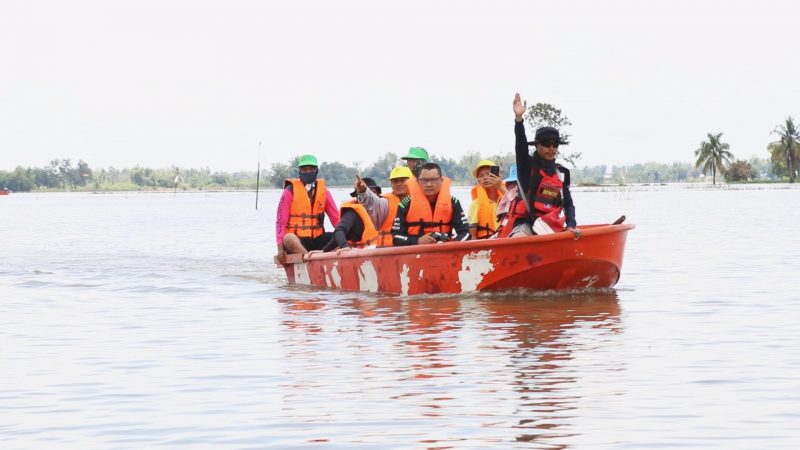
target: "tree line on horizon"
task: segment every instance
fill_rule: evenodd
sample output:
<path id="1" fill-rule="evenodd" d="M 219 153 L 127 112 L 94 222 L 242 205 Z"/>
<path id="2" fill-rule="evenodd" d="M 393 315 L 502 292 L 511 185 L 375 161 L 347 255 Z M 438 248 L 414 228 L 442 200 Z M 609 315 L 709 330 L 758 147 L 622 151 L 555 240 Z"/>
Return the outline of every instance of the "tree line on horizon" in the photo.
<path id="1" fill-rule="evenodd" d="M 297 177 L 298 155 L 282 163 L 273 163 L 270 168 L 261 170 L 257 181 L 255 171 L 226 172 L 212 171 L 208 168 L 182 168 L 174 167 L 157 169 L 142 167 L 118 169 L 112 167 L 93 170 L 83 159 L 74 164 L 70 159 L 54 159 L 45 167 L 29 168 L 18 167 L 10 172 L 0 171 L 0 188 L 18 192 L 37 190 L 74 190 L 91 191 L 134 190 L 219 190 L 255 189 L 258 185 L 268 188 L 283 188 L 284 180 Z M 730 150 L 730 145 L 721 141 L 722 133 L 710 133 L 695 151 L 696 161 L 692 163 L 640 163 L 627 166 L 612 166 L 600 165 L 576 169 L 582 154 L 576 152 L 559 154 L 560 160 L 572 167 L 572 185 L 585 185 L 686 182 L 698 180 L 710 172 L 714 185 L 719 172 L 729 182 L 796 180 L 800 167 L 800 132 L 790 116 L 772 132 L 780 139 L 767 145 L 768 158 L 753 157 L 749 160 L 736 160 Z M 379 184 L 388 185 L 386 178 L 393 167 L 403 164 L 398 154 L 388 152 L 365 168 L 358 163 L 348 165 L 337 161 L 319 163 L 320 175 L 331 186 L 351 186 L 357 175 L 374 178 Z M 472 185 L 475 181 L 471 174 L 473 168 L 481 159 L 490 159 L 500 166 L 504 178 L 515 161 L 514 153 L 487 155 L 471 152 L 458 159 L 431 156 L 431 161 L 438 163 L 445 174 L 458 185 Z M 538 103 L 528 108 L 525 118 L 531 130 L 547 125 L 558 128 L 565 140 L 569 139 L 571 122 L 560 110 L 547 103 Z"/>
<path id="2" fill-rule="evenodd" d="M 251 190 L 256 188 L 256 171 L 225 172 L 213 171 L 208 168 L 153 168 L 139 167 L 119 169 L 113 168 L 92 169 L 87 162 L 81 160 L 75 165 L 68 159 L 58 159 L 43 167 L 18 167 L 12 171 L 0 171 L 0 189 L 6 188 L 14 192 L 43 191 L 130 191 L 153 190 Z M 621 185 L 651 183 L 689 182 L 702 180 L 703 168 L 688 162 L 657 163 L 650 162 L 621 166 L 595 165 L 571 170 L 574 186 L 590 186 L 608 184 Z M 402 163 L 397 154 L 387 153 L 368 166 L 320 161 L 320 176 L 332 187 L 351 187 L 357 175 L 374 178 L 379 185 L 388 186 L 387 177 L 392 168 Z M 471 172 L 476 163 L 482 159 L 489 159 L 500 165 L 502 177 L 506 176 L 515 159 L 513 154 L 485 156 L 473 151 L 457 159 L 432 156 L 431 160 L 441 166 L 444 173 L 458 185 L 471 185 L 476 182 Z M 724 178 L 729 182 L 750 181 L 783 181 L 789 178 L 786 163 L 777 166 L 770 159 L 754 157 L 747 161 L 735 161 L 725 166 Z M 264 189 L 283 187 L 285 179 L 297 177 L 298 156 L 261 170 L 260 187 Z"/>

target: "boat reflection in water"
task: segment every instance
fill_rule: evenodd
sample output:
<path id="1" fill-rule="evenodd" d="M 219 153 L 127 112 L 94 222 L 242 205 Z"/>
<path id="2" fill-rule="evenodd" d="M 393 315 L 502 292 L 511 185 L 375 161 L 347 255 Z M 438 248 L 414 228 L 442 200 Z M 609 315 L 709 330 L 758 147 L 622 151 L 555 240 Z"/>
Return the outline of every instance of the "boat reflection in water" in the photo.
<path id="1" fill-rule="evenodd" d="M 516 437 L 517 441 L 536 441 L 566 438 L 578 432 L 571 427 L 571 419 L 578 415 L 582 378 L 583 363 L 575 360 L 580 359 L 596 360 L 596 352 L 615 335 L 621 332 L 620 311 L 616 292 L 610 289 L 585 296 L 550 297 L 537 300 L 534 307 L 528 299 L 493 299 L 485 303 L 489 313 L 488 322 L 500 325 L 506 333 L 502 340 L 513 345 L 507 349 L 511 368 L 514 374 L 513 387 L 520 397 L 514 415 L 518 417 L 516 428 L 524 431 Z M 616 376 L 619 366 L 613 366 L 607 376 Z"/>
<path id="2" fill-rule="evenodd" d="M 553 293 L 515 292 L 489 295 L 414 297 L 385 297 L 360 294 L 280 299 L 282 314 L 285 375 L 294 381 L 284 384 L 284 405 L 293 405 L 287 416 L 303 422 L 336 422 L 346 429 L 332 436 L 327 428 L 314 428 L 313 439 L 346 444 L 404 443 L 414 446 L 448 446 L 456 448 L 531 441 L 558 448 L 581 433 L 573 422 L 589 413 L 580 410 L 595 400 L 581 397 L 595 395 L 590 387 L 607 377 L 618 377 L 620 366 L 612 355 L 621 327 L 617 293 L 611 289 Z M 308 408 L 317 412 L 313 417 L 298 413 Z"/>

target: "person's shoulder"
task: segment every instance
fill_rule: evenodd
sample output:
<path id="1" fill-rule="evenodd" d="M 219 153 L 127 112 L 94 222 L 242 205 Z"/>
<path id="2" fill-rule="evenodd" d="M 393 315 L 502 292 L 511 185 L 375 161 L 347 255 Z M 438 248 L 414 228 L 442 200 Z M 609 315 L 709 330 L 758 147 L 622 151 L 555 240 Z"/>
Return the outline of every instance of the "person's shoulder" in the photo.
<path id="1" fill-rule="evenodd" d="M 568 169 L 564 166 L 558 163 L 556 163 L 556 167 L 559 171 L 563 173 L 568 174 L 570 173 L 569 169 Z"/>

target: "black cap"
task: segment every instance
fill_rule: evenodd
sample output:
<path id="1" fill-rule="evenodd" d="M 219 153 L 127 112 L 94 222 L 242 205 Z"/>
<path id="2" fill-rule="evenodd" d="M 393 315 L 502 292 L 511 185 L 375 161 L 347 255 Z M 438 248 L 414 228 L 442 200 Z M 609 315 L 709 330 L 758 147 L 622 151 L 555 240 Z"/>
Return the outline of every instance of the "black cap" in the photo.
<path id="1" fill-rule="evenodd" d="M 381 189 L 373 179 L 368 177 L 364 177 L 366 178 L 362 178 L 362 180 L 367 186 L 369 188 L 378 195 L 381 195 Z M 356 197 L 358 193 L 355 189 L 354 191 L 350 193 L 351 198 L 352 197 Z"/>
<path id="2" fill-rule="evenodd" d="M 536 132 L 534 141 L 527 142 L 530 145 L 532 145 L 550 141 L 558 143 L 560 145 L 566 145 L 569 143 L 562 140 L 558 129 L 551 127 L 540 127 Z"/>

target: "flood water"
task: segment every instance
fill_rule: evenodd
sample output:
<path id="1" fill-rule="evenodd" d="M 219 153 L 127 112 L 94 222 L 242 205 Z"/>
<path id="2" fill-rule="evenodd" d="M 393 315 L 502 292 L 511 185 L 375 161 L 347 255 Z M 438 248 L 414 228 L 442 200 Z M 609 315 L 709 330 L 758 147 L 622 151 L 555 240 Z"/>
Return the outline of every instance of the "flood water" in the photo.
<path id="1" fill-rule="evenodd" d="M 798 448 L 800 439 L 800 187 L 777 185 L 727 189 L 677 186 L 643 187 L 621 191 L 574 190 L 579 223 L 608 223 L 623 214 L 638 227 L 629 233 L 621 280 L 614 289 L 553 293 L 522 291 L 499 294 L 399 297 L 287 287 L 283 271 L 273 265 L 276 191 L 262 192 L 258 211 L 253 193 L 13 194 L 0 200 L 0 448 L 5 449 L 278 449 L 301 448 L 373 449 L 644 448 Z M 349 189 L 338 189 L 334 197 L 343 201 Z"/>

